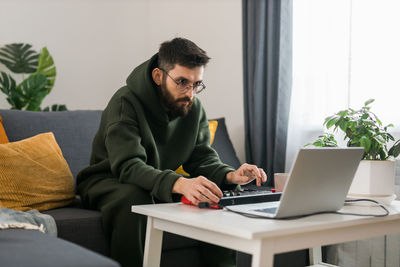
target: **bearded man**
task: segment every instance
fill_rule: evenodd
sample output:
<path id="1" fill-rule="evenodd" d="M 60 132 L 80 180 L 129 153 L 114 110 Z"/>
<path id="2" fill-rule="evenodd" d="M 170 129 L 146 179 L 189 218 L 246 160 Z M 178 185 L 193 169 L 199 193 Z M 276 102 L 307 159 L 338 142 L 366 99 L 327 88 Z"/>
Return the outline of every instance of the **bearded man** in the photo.
<path id="1" fill-rule="evenodd" d="M 258 185 L 266 181 L 265 171 L 253 165 L 244 164 L 237 170 L 221 162 L 215 150 L 210 147 L 210 137 L 208 121 L 204 110 L 199 100 L 194 96 L 205 89 L 203 78 L 204 68 L 210 59 L 205 51 L 189 40 L 182 38 L 176 38 L 161 44 L 159 52 L 150 59 L 134 69 L 127 79 L 127 84 L 115 93 L 103 112 L 99 128 L 93 142 L 90 166 L 80 172 L 77 180 L 78 188 L 84 207 L 101 210 L 104 231 L 110 243 L 110 255 L 123 266 L 142 266 L 147 217 L 130 212 L 132 205 L 146 204 L 177 201 L 176 196 L 183 195 L 195 204 L 202 202 L 217 203 L 222 196 L 221 187 L 226 184 L 246 184 L 256 179 Z M 226 253 L 219 251 L 215 257 L 208 255 L 205 264 L 211 266 L 226 265 L 230 259 L 233 267 L 235 263 L 233 251 L 225 249 Z M 181 164 L 190 177 L 185 177 L 174 172 Z M 207 261 L 216 258 L 213 262 Z"/>

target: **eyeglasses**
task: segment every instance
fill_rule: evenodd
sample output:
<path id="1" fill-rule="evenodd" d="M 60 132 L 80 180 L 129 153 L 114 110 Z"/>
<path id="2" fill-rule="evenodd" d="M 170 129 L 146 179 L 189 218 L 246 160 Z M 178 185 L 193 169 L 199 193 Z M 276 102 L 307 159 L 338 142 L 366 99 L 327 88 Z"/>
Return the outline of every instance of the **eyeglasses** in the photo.
<path id="1" fill-rule="evenodd" d="M 187 80 L 188 79 L 183 78 L 178 81 L 177 81 L 172 77 L 169 74 L 166 70 L 160 68 L 164 73 L 176 83 L 176 87 L 178 91 L 182 94 L 183 94 L 192 89 L 195 94 L 198 94 L 203 91 L 206 87 L 203 82 L 199 81 L 192 84 Z"/>

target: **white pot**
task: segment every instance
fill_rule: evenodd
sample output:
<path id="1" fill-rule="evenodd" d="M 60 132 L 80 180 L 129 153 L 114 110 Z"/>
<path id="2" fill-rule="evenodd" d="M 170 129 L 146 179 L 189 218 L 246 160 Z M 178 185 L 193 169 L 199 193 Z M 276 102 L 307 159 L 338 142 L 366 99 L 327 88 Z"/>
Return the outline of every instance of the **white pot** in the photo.
<path id="1" fill-rule="evenodd" d="M 395 162 L 391 160 L 379 161 L 381 160 L 362 160 L 357 170 L 353 181 L 348 194 L 349 197 L 364 198 L 382 199 L 386 199 L 390 202 L 395 198 L 394 191 L 395 167 Z"/>

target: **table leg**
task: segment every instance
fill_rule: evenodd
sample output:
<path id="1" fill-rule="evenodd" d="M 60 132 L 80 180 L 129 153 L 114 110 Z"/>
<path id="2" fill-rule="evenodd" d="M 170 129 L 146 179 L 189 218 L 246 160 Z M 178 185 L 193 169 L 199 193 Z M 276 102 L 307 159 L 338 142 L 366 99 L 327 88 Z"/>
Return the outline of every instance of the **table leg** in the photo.
<path id="1" fill-rule="evenodd" d="M 273 267 L 274 254 L 272 249 L 272 245 L 271 242 L 261 241 L 255 252 L 253 252 L 252 257 L 252 267 Z"/>
<path id="2" fill-rule="evenodd" d="M 309 249 L 309 257 L 310 263 L 311 265 L 315 265 L 321 263 L 322 261 L 322 251 L 321 246 L 317 247 L 314 247 Z"/>
<path id="3" fill-rule="evenodd" d="M 310 267 L 316 266 L 317 267 L 338 267 L 340 266 L 333 265 L 326 263 L 322 262 L 322 250 L 321 246 L 317 246 L 319 247 L 314 247 L 309 249 L 309 253 Z"/>
<path id="4" fill-rule="evenodd" d="M 146 237 L 145 243 L 145 247 L 143 263 L 143 267 L 153 267 L 160 266 L 162 243 L 163 231 L 154 228 L 153 225 L 153 218 L 149 216 L 147 220 Z"/>

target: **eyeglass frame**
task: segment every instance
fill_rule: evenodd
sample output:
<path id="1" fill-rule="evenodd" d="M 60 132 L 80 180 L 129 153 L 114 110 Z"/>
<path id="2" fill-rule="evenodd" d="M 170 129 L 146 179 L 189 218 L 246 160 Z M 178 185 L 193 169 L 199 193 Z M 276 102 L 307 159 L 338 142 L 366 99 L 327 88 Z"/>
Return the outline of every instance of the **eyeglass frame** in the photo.
<path id="1" fill-rule="evenodd" d="M 189 84 L 184 88 L 186 89 L 178 89 L 178 86 L 181 86 L 183 82 L 181 81 L 176 81 L 172 76 L 171 77 L 167 71 L 161 68 L 158 68 L 162 71 L 173 81 L 176 83 L 176 88 L 183 94 L 187 92 L 191 89 L 195 94 L 198 94 L 202 92 L 206 87 L 206 85 L 201 81 L 197 86 L 196 84 L 196 88 L 199 87 L 201 87 L 201 89 L 199 89 L 195 90 L 195 85 L 193 82 L 190 86 Z"/>

